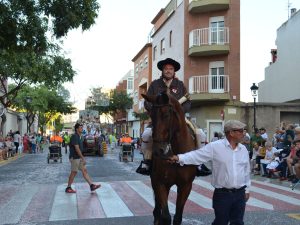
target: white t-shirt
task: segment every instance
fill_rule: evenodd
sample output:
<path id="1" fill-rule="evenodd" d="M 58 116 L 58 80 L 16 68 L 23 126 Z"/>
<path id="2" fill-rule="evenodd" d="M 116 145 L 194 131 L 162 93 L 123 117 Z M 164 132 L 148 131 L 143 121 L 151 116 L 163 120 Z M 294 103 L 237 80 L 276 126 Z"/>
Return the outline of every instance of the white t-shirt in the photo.
<path id="1" fill-rule="evenodd" d="M 153 141 L 152 140 L 152 128 L 148 127 L 146 127 L 142 135 L 142 142 L 141 149 L 142 151 L 146 150 L 147 152 L 148 148 L 150 151 L 152 148 Z"/>
<path id="2" fill-rule="evenodd" d="M 13 142 L 17 142 L 20 143 L 21 142 L 21 138 L 20 134 L 14 134 L 13 138 Z"/>

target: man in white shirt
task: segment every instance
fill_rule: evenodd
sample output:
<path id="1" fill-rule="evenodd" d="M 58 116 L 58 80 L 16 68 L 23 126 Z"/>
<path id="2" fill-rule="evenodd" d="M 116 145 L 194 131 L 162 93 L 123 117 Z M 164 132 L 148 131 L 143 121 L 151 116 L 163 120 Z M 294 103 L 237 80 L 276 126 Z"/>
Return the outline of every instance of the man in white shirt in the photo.
<path id="1" fill-rule="evenodd" d="M 183 154 L 175 155 L 168 160 L 173 163 L 177 161 L 181 166 L 186 165 L 199 165 L 199 164 L 211 161 L 212 163 L 212 179 L 211 184 L 215 187 L 213 198 L 213 206 L 215 214 L 215 219 L 212 225 L 228 225 L 228 223 L 238 225 L 244 225 L 243 219 L 245 210 L 246 202 L 249 198 L 250 178 L 250 168 L 248 151 L 245 146 L 240 143 L 243 139 L 243 129 L 246 125 L 236 120 L 228 120 L 224 126 L 225 138 L 208 144 L 200 149 Z"/>

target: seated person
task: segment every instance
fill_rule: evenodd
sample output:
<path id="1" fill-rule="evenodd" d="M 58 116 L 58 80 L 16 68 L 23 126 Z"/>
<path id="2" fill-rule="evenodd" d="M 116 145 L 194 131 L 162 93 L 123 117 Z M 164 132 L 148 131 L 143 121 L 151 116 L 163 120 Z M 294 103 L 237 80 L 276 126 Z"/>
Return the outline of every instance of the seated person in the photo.
<path id="1" fill-rule="evenodd" d="M 3 161 L 4 160 L 7 160 L 8 156 L 8 152 L 7 148 L 5 144 L 4 138 L 1 136 L 0 137 L 0 148 L 2 156 Z"/>
<path id="2" fill-rule="evenodd" d="M 5 139 L 5 145 L 7 149 L 8 153 L 8 155 L 14 156 L 15 152 L 15 146 L 14 144 L 11 136 L 7 136 Z"/>
<path id="3" fill-rule="evenodd" d="M 254 175 L 259 175 L 261 170 L 261 160 L 265 158 L 266 153 L 266 149 L 264 145 L 266 143 L 263 141 L 258 141 L 257 143 L 259 146 L 258 155 L 257 153 L 256 160 L 256 167 L 255 169 L 256 171 Z"/>
<path id="4" fill-rule="evenodd" d="M 268 141 L 265 144 L 265 146 L 266 150 L 264 159 L 262 163 L 263 171 L 263 175 L 261 176 L 267 176 L 267 173 L 266 168 L 269 163 L 274 159 L 274 153 L 276 150 L 276 148 L 272 147 L 272 143 Z"/>
<path id="5" fill-rule="evenodd" d="M 255 171 L 253 170 L 259 166 L 256 164 L 256 158 L 259 153 L 259 149 L 260 147 L 258 143 L 257 142 L 253 142 L 252 144 L 253 146 L 252 153 L 252 157 L 250 163 L 252 173 L 253 172 Z"/>
<path id="6" fill-rule="evenodd" d="M 278 165 L 279 167 L 280 162 L 279 153 L 277 152 L 278 153 L 274 153 L 273 159 L 266 167 L 266 171 L 268 178 L 271 178 L 277 170 Z"/>
<path id="7" fill-rule="evenodd" d="M 127 134 L 129 133 L 125 133 L 124 137 L 121 139 L 121 144 L 124 145 L 131 145 L 132 141 L 131 137 Z"/>
<path id="8" fill-rule="evenodd" d="M 296 139 L 294 141 L 296 152 L 294 157 L 293 160 L 292 166 L 294 166 L 295 173 L 295 177 L 292 181 L 293 184 L 294 182 L 294 184 L 298 182 L 299 182 L 300 178 L 300 138 Z"/>
<path id="9" fill-rule="evenodd" d="M 54 132 L 56 133 L 52 136 L 51 135 L 50 142 L 50 143 L 57 142 L 59 142 L 60 144 L 63 142 L 63 138 L 61 136 L 60 137 L 58 132 Z"/>

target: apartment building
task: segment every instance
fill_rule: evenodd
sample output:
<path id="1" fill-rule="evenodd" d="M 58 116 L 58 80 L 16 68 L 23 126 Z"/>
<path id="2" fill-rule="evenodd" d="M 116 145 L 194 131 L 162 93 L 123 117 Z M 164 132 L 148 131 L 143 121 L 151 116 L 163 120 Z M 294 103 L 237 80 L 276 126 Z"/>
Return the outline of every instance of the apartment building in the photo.
<path id="1" fill-rule="evenodd" d="M 264 80 L 259 83 L 259 102 L 279 103 L 288 102 L 300 102 L 300 88 L 299 90 L 300 78 L 299 74 L 300 68 L 299 60 L 300 56 L 300 28 L 300 11 L 295 9 L 291 9 L 291 17 L 277 29 L 277 36 L 276 41 L 277 49 L 271 49 L 271 56 L 272 56 L 270 65 L 265 69 L 265 76 Z"/>
<path id="2" fill-rule="evenodd" d="M 128 132 L 130 136 L 133 136 L 132 129 L 133 123 L 136 119 L 133 115 L 133 109 L 128 109 L 128 111 L 126 112 L 121 112 L 117 113 L 114 117 L 114 123 L 116 127 L 116 132 L 118 135 L 123 133 Z M 120 91 L 126 92 L 128 96 L 132 97 L 133 95 L 134 86 L 133 77 L 133 70 L 129 70 L 121 79 L 116 87 L 116 91 L 122 92 Z"/>
<path id="3" fill-rule="evenodd" d="M 144 100 L 141 94 L 146 94 L 148 88 L 152 80 L 152 43 L 146 43 L 143 47 L 134 57 L 132 61 L 134 64 L 134 81 L 133 104 L 133 111 L 137 118 L 137 120 L 133 122 L 133 126 L 135 137 L 140 137 L 140 134 L 143 133 L 145 126 L 147 122 L 145 119 L 145 115 L 146 111 L 144 107 Z"/>
<path id="4" fill-rule="evenodd" d="M 160 10 L 152 21 L 153 27 L 152 36 L 152 55 L 153 59 L 152 72 L 152 80 L 159 78 L 161 73 L 157 68 L 157 62 L 168 57 L 173 58 L 181 64 L 181 68 L 175 75 L 184 82 L 190 94 L 192 102 L 192 109 L 190 113 L 192 120 L 206 131 L 209 139 L 209 141 L 216 130 L 218 132 L 223 130 L 223 121 L 233 118 L 240 118 L 242 112 L 239 106 L 240 94 L 240 0 L 171 0 L 165 8 Z"/>

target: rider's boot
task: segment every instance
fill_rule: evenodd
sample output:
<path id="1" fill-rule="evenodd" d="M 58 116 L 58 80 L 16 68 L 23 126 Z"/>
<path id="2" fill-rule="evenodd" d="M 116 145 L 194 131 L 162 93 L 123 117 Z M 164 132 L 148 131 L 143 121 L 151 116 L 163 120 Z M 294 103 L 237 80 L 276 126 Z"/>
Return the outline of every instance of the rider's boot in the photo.
<path id="1" fill-rule="evenodd" d="M 143 160 L 140 164 L 136 171 L 136 172 L 141 174 L 144 175 L 150 175 L 151 169 L 152 160 Z"/>
<path id="2" fill-rule="evenodd" d="M 212 173 L 210 169 L 208 168 L 203 164 L 201 165 L 197 168 L 196 176 L 207 176 L 212 174 L 210 173 Z"/>

